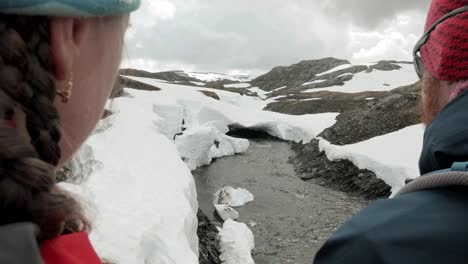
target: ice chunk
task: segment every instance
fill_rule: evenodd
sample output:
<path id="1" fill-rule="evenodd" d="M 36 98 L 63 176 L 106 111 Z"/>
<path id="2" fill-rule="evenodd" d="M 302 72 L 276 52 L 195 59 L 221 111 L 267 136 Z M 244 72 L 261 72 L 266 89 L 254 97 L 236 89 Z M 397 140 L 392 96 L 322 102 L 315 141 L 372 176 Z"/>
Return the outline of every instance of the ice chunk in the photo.
<path id="1" fill-rule="evenodd" d="M 248 140 L 244 139 L 235 138 L 221 134 L 218 134 L 216 138 L 215 144 L 210 150 L 210 156 L 213 158 L 219 158 L 236 154 L 245 153 L 248 149 L 250 144 Z"/>
<path id="2" fill-rule="evenodd" d="M 214 144 L 216 139 L 216 135 L 211 127 L 197 127 L 186 130 L 183 135 L 176 137 L 175 142 L 180 155 L 187 165 L 190 170 L 194 170 L 199 167 L 204 165 L 208 165 L 212 162 L 212 158 L 210 154 L 210 150 Z"/>
<path id="3" fill-rule="evenodd" d="M 259 224 L 256 222 L 251 220 L 249 223 L 249 224 L 251 227 L 255 227 Z"/>
<path id="4" fill-rule="evenodd" d="M 254 201 L 254 197 L 253 194 L 246 190 L 241 188 L 236 189 L 230 186 L 227 186 L 222 188 L 222 189 L 215 193 L 214 198 L 214 204 L 223 204 L 228 205 L 232 207 L 239 207 L 243 206 L 248 203 Z"/>
<path id="5" fill-rule="evenodd" d="M 224 224 L 222 229 L 219 235 L 220 237 L 220 241 L 221 253 L 220 257 L 221 261 L 225 264 L 254 264 L 254 260 L 252 258 L 251 253 L 255 246 L 254 240 L 254 236 L 250 229 L 245 224 L 236 222 L 232 220 L 227 220 Z"/>
<path id="6" fill-rule="evenodd" d="M 219 217 L 224 221 L 229 220 L 227 219 L 237 220 L 240 216 L 238 212 L 230 206 L 222 204 L 214 204 L 216 211 Z"/>
<path id="7" fill-rule="evenodd" d="M 175 142 L 181 157 L 186 163 L 190 170 L 193 170 L 199 167 L 210 164 L 214 158 L 218 158 L 243 153 L 249 148 L 249 141 L 245 139 L 240 139 L 227 136 L 225 134 L 228 130 L 227 126 L 223 126 L 218 122 L 209 122 L 201 126 L 188 129 L 181 135 L 176 137 Z"/>

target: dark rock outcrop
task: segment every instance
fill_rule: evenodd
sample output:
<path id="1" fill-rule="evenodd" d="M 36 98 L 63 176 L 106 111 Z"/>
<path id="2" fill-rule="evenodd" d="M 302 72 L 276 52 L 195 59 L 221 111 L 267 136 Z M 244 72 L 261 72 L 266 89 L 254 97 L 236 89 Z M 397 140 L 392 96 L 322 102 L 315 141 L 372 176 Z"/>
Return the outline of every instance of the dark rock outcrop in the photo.
<path id="1" fill-rule="evenodd" d="M 256 86 L 265 91 L 270 91 L 283 86 L 287 86 L 296 87 L 315 78 L 317 74 L 324 72 L 344 64 L 349 64 L 349 61 L 332 58 L 324 58 L 326 59 L 305 61 L 289 66 L 282 66 L 274 68 L 269 72 L 263 75 L 258 77 L 251 82 L 252 86 Z"/>
<path id="2" fill-rule="evenodd" d="M 68 178 L 69 180 L 69 175 L 70 171 L 68 167 L 66 166 L 61 167 L 63 168 L 58 169 L 55 173 L 55 178 L 57 183 L 63 182 L 67 182 Z"/>
<path id="3" fill-rule="evenodd" d="M 361 66 L 352 66 L 351 67 L 336 71 L 326 74 L 315 77 L 307 82 L 321 81 L 321 82 L 308 84 L 304 85 L 304 84 L 289 90 L 296 93 L 298 93 L 306 90 L 323 88 L 335 86 L 343 86 L 346 82 L 350 81 L 354 78 L 354 74 L 362 72 L 369 68 L 366 66 Z M 287 92 L 286 90 L 282 92 Z"/>
<path id="4" fill-rule="evenodd" d="M 325 154 L 319 151 L 319 141 L 314 139 L 311 143 L 303 145 L 294 143 L 292 148 L 296 154 L 290 160 L 301 177 L 305 180 L 312 180 L 316 183 L 330 188 L 366 198 L 371 200 L 389 196 L 391 188 L 384 182 L 376 177 L 372 171 L 358 169 L 353 163 L 347 160 L 335 161 L 329 161 Z"/>
<path id="5" fill-rule="evenodd" d="M 379 61 L 377 64 L 369 66 L 369 70 L 367 71 L 371 72 L 373 70 L 387 71 L 398 70 L 402 68 L 402 67 L 394 63 L 398 63 L 395 61 Z"/>
<path id="6" fill-rule="evenodd" d="M 182 71 L 174 71 L 160 72 L 154 73 L 141 70 L 131 69 L 123 69 L 119 71 L 121 75 L 131 76 L 156 79 L 163 80 L 170 82 L 185 82 L 187 83 L 192 81 L 197 82 L 201 82 L 198 79 L 190 77 Z"/>
<path id="7" fill-rule="evenodd" d="M 378 136 L 390 133 L 412 125 L 420 123 L 419 111 L 420 97 L 420 82 L 393 90 L 389 92 L 382 92 L 371 95 L 367 93 L 359 94 L 334 94 L 341 99 L 333 104 L 333 99 L 320 106 L 314 101 L 309 102 L 321 109 L 296 108 L 294 104 L 288 106 L 282 105 L 287 111 L 305 114 L 309 113 L 324 112 L 328 110 L 341 112 L 335 125 L 325 130 L 320 136 L 332 143 L 338 145 L 343 145 L 357 143 Z M 371 171 L 358 169 L 353 163 L 347 160 L 335 161 L 329 161 L 325 154 L 320 152 L 318 140 L 314 140 L 308 144 L 294 144 L 295 157 L 290 158 L 296 170 L 304 180 L 311 180 L 331 188 L 361 196 L 372 200 L 390 195 L 390 187 L 381 180 Z M 372 100 L 362 101 L 362 96 L 376 97 Z M 349 102 L 346 102 L 346 97 L 349 97 Z M 329 98 L 333 95 L 328 94 Z"/>
<path id="8" fill-rule="evenodd" d="M 224 85 L 234 84 L 239 82 L 234 81 L 225 79 L 223 80 L 215 81 L 211 82 L 207 82 L 205 86 L 210 88 L 221 89 L 225 89 Z"/>
<path id="9" fill-rule="evenodd" d="M 352 144 L 385 134 L 390 133 L 421 122 L 420 117 L 420 95 L 421 83 L 419 82 L 414 84 L 398 88 L 388 92 L 366 92 L 351 94 L 323 91 L 323 92 L 290 95 L 276 102 L 270 103 L 264 110 L 296 115 L 336 112 L 341 113 L 338 117 L 335 125 L 325 130 L 320 136 L 334 144 L 341 145 Z M 306 100 L 309 98 L 323 98 L 319 100 Z"/>
<path id="10" fill-rule="evenodd" d="M 384 96 L 387 92 L 366 92 L 350 94 L 336 92 L 322 91 L 324 92 L 308 93 L 306 94 L 302 93 L 296 94 L 282 98 L 276 102 L 268 104 L 265 110 L 294 115 L 314 114 L 321 113 L 336 112 L 340 113 L 365 108 L 370 101 L 365 98 L 378 98 Z M 310 100 L 314 98 L 322 98 L 319 100 Z"/>
<path id="11" fill-rule="evenodd" d="M 124 95 L 124 88 L 130 88 L 139 90 L 152 91 L 160 91 L 161 89 L 155 86 L 145 83 L 141 82 L 122 76 L 118 76 L 118 77 L 115 84 L 110 98 L 115 98 L 120 97 Z"/>
<path id="12" fill-rule="evenodd" d="M 109 110 L 105 109 L 104 111 L 101 119 L 105 119 L 113 114 L 113 112 Z"/>
<path id="13" fill-rule="evenodd" d="M 220 255 L 220 249 L 218 236 L 218 232 L 216 227 L 206 215 L 200 210 L 199 210 L 197 215 L 198 219 L 198 227 L 197 234 L 199 238 L 199 264 L 220 264 L 222 263 L 219 257 Z"/>
<path id="14" fill-rule="evenodd" d="M 200 92 L 206 96 L 212 98 L 216 100 L 220 100 L 219 96 L 214 92 L 205 90 L 199 90 L 199 92 Z"/>
<path id="15" fill-rule="evenodd" d="M 253 80 L 251 84 L 258 87 L 263 90 L 270 91 L 269 97 L 274 97 L 284 95 L 301 93 L 306 90 L 324 88 L 334 86 L 343 86 L 347 82 L 353 79 L 355 74 L 363 72 L 371 72 L 375 70 L 386 71 L 400 70 L 402 67 L 398 65 L 398 61 L 380 61 L 372 66 L 358 65 L 348 65 L 350 61 L 331 58 L 324 58 L 326 59 L 305 61 L 289 66 L 276 67 L 269 72 Z M 328 73 L 326 72 L 342 65 L 347 65 L 340 70 L 336 70 Z"/>
<path id="16" fill-rule="evenodd" d="M 324 138 L 334 144 L 341 145 L 351 144 L 366 140 L 374 137 L 390 133 L 421 122 L 419 113 L 420 103 L 420 82 L 416 84 L 399 88 L 387 93 L 386 95 L 367 102 L 366 106 L 360 106 L 349 111 L 345 111 L 337 117 L 337 121 L 335 125 L 325 130 L 321 135 Z"/>
<path id="17" fill-rule="evenodd" d="M 124 82 L 121 76 L 118 76 L 116 80 L 115 79 L 114 87 L 111 93 L 110 97 L 111 99 L 120 97 L 124 95 L 124 91 L 125 85 L 124 87 Z"/>

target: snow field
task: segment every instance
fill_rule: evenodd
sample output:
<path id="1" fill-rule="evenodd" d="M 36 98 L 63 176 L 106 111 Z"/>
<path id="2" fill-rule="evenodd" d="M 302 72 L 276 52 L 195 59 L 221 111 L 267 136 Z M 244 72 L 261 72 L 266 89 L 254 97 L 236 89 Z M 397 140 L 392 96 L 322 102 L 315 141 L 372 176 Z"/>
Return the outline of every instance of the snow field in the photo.
<path id="1" fill-rule="evenodd" d="M 389 91 L 402 86 L 412 84 L 417 82 L 418 78 L 414 71 L 413 65 L 407 64 L 397 64 L 403 68 L 398 70 L 386 71 L 374 70 L 369 73 L 365 71 L 354 74 L 352 80 L 345 82 L 345 85 L 314 89 L 311 89 L 304 91 L 305 93 L 314 92 L 327 91 L 349 93 L 356 93 L 368 91 Z M 334 68 L 331 72 L 337 71 Z"/>

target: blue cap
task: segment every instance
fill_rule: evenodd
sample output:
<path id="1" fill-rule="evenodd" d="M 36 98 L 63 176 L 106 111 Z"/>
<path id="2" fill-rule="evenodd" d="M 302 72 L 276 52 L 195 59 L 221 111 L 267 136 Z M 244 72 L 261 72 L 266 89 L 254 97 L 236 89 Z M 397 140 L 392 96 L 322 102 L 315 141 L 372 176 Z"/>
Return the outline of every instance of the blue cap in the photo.
<path id="1" fill-rule="evenodd" d="M 24 15 L 35 15 L 54 16 L 77 17 L 108 16 L 126 14 L 139 8 L 141 0 L 0 0 L 0 13 Z"/>

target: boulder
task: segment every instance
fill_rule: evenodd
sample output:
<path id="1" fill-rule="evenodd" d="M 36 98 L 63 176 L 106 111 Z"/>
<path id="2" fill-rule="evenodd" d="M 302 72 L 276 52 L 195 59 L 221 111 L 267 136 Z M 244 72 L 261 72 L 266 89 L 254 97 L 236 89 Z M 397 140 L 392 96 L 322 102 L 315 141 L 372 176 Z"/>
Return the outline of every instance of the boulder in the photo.
<path id="1" fill-rule="evenodd" d="M 199 264 L 220 264 L 222 263 L 219 257 L 220 255 L 220 247 L 219 242 L 218 231 L 216 226 L 200 209 L 197 214 L 198 222 L 198 228 L 197 233 L 199 240 Z"/>

